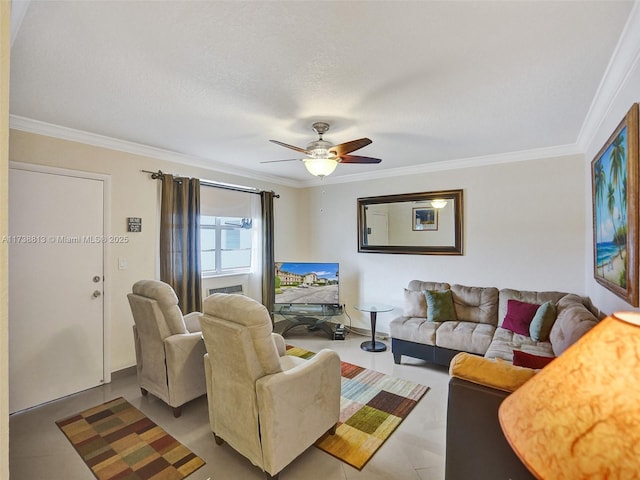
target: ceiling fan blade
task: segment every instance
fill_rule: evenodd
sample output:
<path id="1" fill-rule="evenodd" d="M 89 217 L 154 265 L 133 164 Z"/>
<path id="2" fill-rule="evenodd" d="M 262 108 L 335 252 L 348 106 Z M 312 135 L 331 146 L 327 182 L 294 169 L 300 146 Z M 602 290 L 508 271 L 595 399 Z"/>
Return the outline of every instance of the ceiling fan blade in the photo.
<path id="1" fill-rule="evenodd" d="M 275 140 L 268 140 L 271 142 L 284 147 L 303 153 L 308 154 L 307 150 L 306 150 L 302 148 L 286 144 L 282 142 Z"/>
<path id="2" fill-rule="evenodd" d="M 330 152 L 334 152 L 337 156 L 341 157 L 344 155 L 364 147 L 372 143 L 372 139 L 364 138 L 359 139 L 336 145 L 329 150 Z"/>
<path id="3" fill-rule="evenodd" d="M 376 164 L 381 163 L 382 160 L 377 158 L 361 156 L 351 155 L 343 155 L 339 158 L 341 158 L 340 163 L 349 163 L 372 164 Z"/>
<path id="4" fill-rule="evenodd" d="M 275 163 L 282 162 L 297 161 L 301 161 L 301 159 L 283 159 L 279 160 L 263 161 L 259 162 L 261 163 Z"/>

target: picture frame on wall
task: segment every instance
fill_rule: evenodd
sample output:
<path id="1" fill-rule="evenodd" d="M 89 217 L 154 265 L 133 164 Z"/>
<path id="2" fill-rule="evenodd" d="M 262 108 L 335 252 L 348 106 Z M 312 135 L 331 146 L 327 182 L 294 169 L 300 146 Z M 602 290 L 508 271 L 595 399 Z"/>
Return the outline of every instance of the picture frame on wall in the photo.
<path id="1" fill-rule="evenodd" d="M 438 231 L 438 209 L 431 207 L 412 208 L 413 215 L 412 231 Z"/>
<path id="2" fill-rule="evenodd" d="M 593 228 L 594 277 L 598 283 L 622 298 L 634 307 L 638 307 L 638 258 L 639 156 L 639 107 L 635 102 L 591 163 Z"/>

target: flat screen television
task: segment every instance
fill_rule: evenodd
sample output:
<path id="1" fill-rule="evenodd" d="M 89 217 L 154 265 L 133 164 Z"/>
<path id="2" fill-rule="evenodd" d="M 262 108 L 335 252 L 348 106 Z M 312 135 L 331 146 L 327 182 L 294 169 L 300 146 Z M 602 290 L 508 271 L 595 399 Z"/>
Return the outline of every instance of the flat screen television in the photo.
<path id="1" fill-rule="evenodd" d="M 328 262 L 313 263 L 309 262 L 275 262 L 276 283 L 275 294 L 275 305 L 327 305 L 339 307 L 340 303 L 339 296 L 339 264 Z"/>

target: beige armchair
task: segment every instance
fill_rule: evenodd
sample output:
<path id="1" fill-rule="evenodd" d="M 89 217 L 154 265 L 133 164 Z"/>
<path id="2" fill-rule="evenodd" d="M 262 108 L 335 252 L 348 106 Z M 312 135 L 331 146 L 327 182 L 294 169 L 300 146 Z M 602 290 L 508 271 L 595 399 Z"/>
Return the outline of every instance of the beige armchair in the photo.
<path id="1" fill-rule="evenodd" d="M 206 394 L 206 384 L 202 359 L 206 352 L 199 324 L 200 311 L 183 316 L 178 306 L 178 298 L 170 285 L 156 280 L 142 280 L 133 284 L 132 293 L 127 295 L 134 319 L 133 333 L 134 337 L 138 380 L 143 396 L 150 392 L 173 408 L 174 417 L 180 417 L 182 404 Z"/>
<path id="2" fill-rule="evenodd" d="M 332 350 L 324 349 L 308 360 L 286 355 L 284 339 L 280 335 L 272 333 L 272 321 L 264 306 L 248 297 L 231 294 L 213 294 L 204 300 L 203 315 L 200 319 L 206 347 L 205 368 L 210 424 L 218 446 L 225 442 L 264 471 L 269 479 L 276 479 L 280 471 L 327 432 L 334 433 L 339 418 L 341 378 L 339 355 Z"/>

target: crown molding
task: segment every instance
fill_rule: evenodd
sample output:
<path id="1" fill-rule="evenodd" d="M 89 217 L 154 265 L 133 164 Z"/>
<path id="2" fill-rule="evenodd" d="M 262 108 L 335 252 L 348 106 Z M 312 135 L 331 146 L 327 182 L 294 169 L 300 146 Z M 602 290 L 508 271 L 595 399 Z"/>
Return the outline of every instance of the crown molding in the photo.
<path id="1" fill-rule="evenodd" d="M 9 121 L 9 127 L 13 129 L 51 137 L 109 149 L 152 158 L 169 161 L 222 173 L 233 175 L 295 188 L 300 188 L 299 182 L 294 181 L 280 177 L 268 175 L 258 175 L 254 172 L 238 168 L 231 168 L 227 165 L 218 163 L 212 160 L 137 143 L 70 128 L 10 114 Z"/>
<path id="2" fill-rule="evenodd" d="M 613 106 L 621 91 L 626 87 L 629 76 L 638 66 L 640 62 L 640 0 L 635 0 L 634 4 L 604 74 L 584 121 L 578 137 L 577 142 L 583 152 L 587 152 L 603 122 L 611 112 Z"/>
<path id="3" fill-rule="evenodd" d="M 253 172 L 216 163 L 211 160 L 179 153 L 163 149 L 74 129 L 10 114 L 10 128 L 17 130 L 124 152 L 177 163 L 276 184 L 294 188 L 319 187 L 317 176 L 304 181 L 297 181 L 269 175 L 257 175 Z M 331 184 L 350 183 L 385 178 L 396 177 L 442 171 L 534 160 L 571 155 L 583 154 L 576 144 L 528 150 L 428 163 L 421 165 L 339 176 L 329 176 L 321 180 L 322 184 Z"/>
<path id="4" fill-rule="evenodd" d="M 442 171 L 512 163 L 575 155 L 581 155 L 585 153 L 575 144 L 565 145 L 482 156 L 428 163 L 422 165 L 407 167 L 402 167 L 334 177 L 325 177 L 322 184 L 335 184 L 380 179 L 387 179 L 391 177 L 407 176 Z M 318 187 L 318 183 L 312 180 L 303 182 L 305 187 Z"/>

